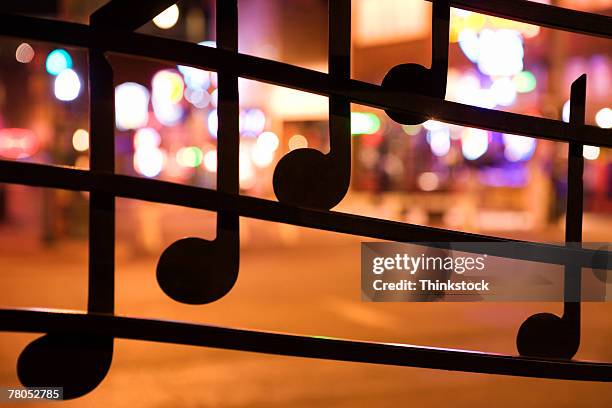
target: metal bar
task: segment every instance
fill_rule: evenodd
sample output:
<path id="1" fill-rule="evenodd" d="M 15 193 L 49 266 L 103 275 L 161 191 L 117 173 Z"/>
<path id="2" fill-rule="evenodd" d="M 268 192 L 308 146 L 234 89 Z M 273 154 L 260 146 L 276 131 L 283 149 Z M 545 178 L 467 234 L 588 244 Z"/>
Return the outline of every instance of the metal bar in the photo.
<path id="1" fill-rule="evenodd" d="M 77 312 L 42 309 L 0 309 L 0 330 L 24 332 L 84 333 L 95 336 L 110 336 L 118 338 L 207 347 L 290 356 L 377 364 L 516 376 L 589 381 L 612 382 L 612 364 L 569 360 L 551 360 L 459 350 L 386 343 L 369 342 L 249 330 L 181 322 L 144 319 L 101 314 L 85 314 Z"/>
<path id="2" fill-rule="evenodd" d="M 231 66 L 237 70 L 237 76 L 327 96 L 342 96 L 354 102 L 382 109 L 390 109 L 408 113 L 424 114 L 441 121 L 460 125 L 565 142 L 574 141 L 595 146 L 612 147 L 612 130 L 587 125 L 581 126 L 554 120 L 471 106 L 410 93 L 385 91 L 380 86 L 355 80 L 332 81 L 328 74 L 261 58 L 169 39 L 128 32 L 94 29 L 89 26 L 0 13 L 0 34 L 88 47 L 91 43 L 102 49 L 143 57 L 159 59 L 220 72 Z"/>
<path id="3" fill-rule="evenodd" d="M 8 161 L 0 160 L 0 181 L 42 187 L 51 187 L 71 190 L 90 191 L 98 190 L 111 193 L 116 196 L 213 211 L 226 210 L 234 211 L 239 215 L 251 218 L 385 240 L 404 242 L 507 242 L 521 244 L 513 248 L 513 254 L 499 254 L 511 258 L 551 263 L 564 265 L 568 256 L 574 257 L 579 264 L 588 267 L 608 269 L 612 262 L 612 253 L 587 249 L 566 248 L 562 246 L 521 241 L 410 224 L 330 211 L 323 211 L 290 206 L 274 201 L 251 197 L 229 194 L 209 189 L 156 180 L 95 172 L 64 167 Z"/>
<path id="4" fill-rule="evenodd" d="M 583 145 L 575 142 L 569 142 L 569 149 L 567 180 L 568 184 L 565 225 L 565 241 L 579 248 L 582 241 L 583 211 L 583 176 L 584 168 Z M 564 291 L 565 297 L 563 318 L 575 331 L 576 342 L 580 344 L 581 299 L 581 267 L 570 261 L 565 267 Z M 585 120 L 586 100 L 587 76 L 584 74 L 571 85 L 570 108 L 570 123 L 584 124 Z"/>
<path id="5" fill-rule="evenodd" d="M 92 191 L 89 200 L 89 262 L 88 310 L 95 312 L 101 312 L 112 313 L 114 309 L 115 227 L 115 197 L 112 192 Z M 115 121 L 113 76 L 112 69 L 101 51 L 97 49 L 89 49 L 90 118 L 90 166 L 91 170 L 110 173 L 114 172 L 114 131 Z"/>

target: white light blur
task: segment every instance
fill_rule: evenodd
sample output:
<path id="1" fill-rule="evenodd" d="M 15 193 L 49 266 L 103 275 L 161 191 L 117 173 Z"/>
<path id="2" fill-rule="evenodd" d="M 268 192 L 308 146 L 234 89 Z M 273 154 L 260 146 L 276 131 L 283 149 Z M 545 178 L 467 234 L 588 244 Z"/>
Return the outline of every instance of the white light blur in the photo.
<path id="1" fill-rule="evenodd" d="M 520 33 L 514 30 L 505 29 L 495 30 L 485 29 L 480 32 L 479 43 L 480 50 L 478 60 L 478 67 L 481 72 L 490 76 L 513 76 L 523 70 L 523 62 L 524 52 L 522 39 Z"/>
<path id="2" fill-rule="evenodd" d="M 185 87 L 182 77 L 179 73 L 174 70 L 167 69 L 157 72 L 152 79 L 152 103 L 155 116 L 159 122 L 166 126 L 174 126 L 183 118 L 183 108 L 179 103 L 183 97 L 184 93 Z"/>
<path id="3" fill-rule="evenodd" d="M 149 118 L 148 113 L 148 109 L 150 94 L 147 88 L 137 83 L 131 82 L 127 82 L 119 85 L 115 88 L 115 109 L 116 125 L 118 129 L 122 130 L 135 129 L 146 126 Z"/>
<path id="4" fill-rule="evenodd" d="M 239 120 L 240 132 L 246 135 L 254 136 L 263 132 L 266 122 L 266 118 L 264 112 L 259 109 L 255 108 L 253 109 L 249 109 L 243 112 L 241 112 Z"/>
<path id="5" fill-rule="evenodd" d="M 215 150 L 210 150 L 204 154 L 203 161 L 203 165 L 206 170 L 213 173 L 217 171 L 217 151 Z"/>
<path id="6" fill-rule="evenodd" d="M 496 102 L 491 91 L 488 89 L 481 89 L 480 81 L 476 75 L 470 74 L 462 75 L 454 90 L 455 99 L 461 103 L 479 107 L 490 109 L 496 107 Z"/>
<path id="7" fill-rule="evenodd" d="M 303 148 L 307 148 L 308 146 L 308 142 L 306 138 L 302 135 L 298 134 L 295 134 L 290 138 L 288 142 L 288 146 L 290 151 L 297 149 Z"/>
<path id="8" fill-rule="evenodd" d="M 135 170 L 140 174 L 146 177 L 152 178 L 160 174 L 163 169 L 165 162 L 165 157 L 164 153 L 161 149 L 153 147 L 147 148 L 137 149 L 134 155 L 133 162 Z"/>
<path id="9" fill-rule="evenodd" d="M 599 157 L 600 153 L 600 148 L 596 146 L 584 145 L 583 148 L 583 157 L 588 160 L 595 160 Z"/>
<path id="10" fill-rule="evenodd" d="M 210 95 L 207 91 L 199 89 L 195 89 L 187 88 L 184 95 L 186 100 L 196 107 L 201 109 L 206 107 L 210 102 Z"/>
<path id="11" fill-rule="evenodd" d="M 209 112 L 207 120 L 207 124 L 209 133 L 212 136 L 210 137 L 217 138 L 218 124 L 217 110 L 215 109 Z"/>
<path id="12" fill-rule="evenodd" d="M 459 34 L 458 39 L 459 45 L 461 49 L 466 56 L 471 62 L 475 63 L 479 60 L 480 43 L 478 35 L 474 30 L 470 29 L 463 29 Z"/>
<path id="13" fill-rule="evenodd" d="M 188 66 L 178 65 L 177 68 L 184 78 L 184 81 L 188 88 L 193 89 L 206 90 L 210 85 L 210 72 L 200 69 Z"/>
<path id="14" fill-rule="evenodd" d="M 278 149 L 280 142 L 278 137 L 275 133 L 268 131 L 269 132 L 264 132 L 259 135 L 257 139 L 256 145 L 261 147 L 263 149 L 272 152 L 276 151 Z"/>
<path id="15" fill-rule="evenodd" d="M 59 73 L 55 79 L 54 88 L 54 93 L 56 98 L 62 101 L 71 101 L 77 98 L 79 94 L 81 87 L 81 83 L 80 79 L 78 75 L 74 70 L 70 69 L 66 69 Z"/>
<path id="16" fill-rule="evenodd" d="M 262 168 L 269 166 L 273 162 L 274 158 L 274 150 L 271 150 L 262 145 L 256 142 L 252 147 L 250 151 L 252 163 L 257 167 Z"/>
<path id="17" fill-rule="evenodd" d="M 182 106 L 178 104 L 167 103 L 154 99 L 152 100 L 153 110 L 155 116 L 160 123 L 165 126 L 173 126 L 179 123 L 183 117 L 184 111 Z"/>
<path id="18" fill-rule="evenodd" d="M 442 128 L 436 130 L 428 131 L 427 136 L 427 141 L 429 142 L 431 150 L 434 155 L 438 157 L 442 157 L 448 154 L 451 146 L 450 131 L 448 128 Z"/>
<path id="19" fill-rule="evenodd" d="M 422 125 L 426 130 L 431 131 L 443 129 L 445 127 L 444 123 L 434 120 L 429 120 L 425 121 Z"/>
<path id="20" fill-rule="evenodd" d="M 168 29 L 173 27 L 177 23 L 180 13 L 178 6 L 174 4 L 159 14 L 154 18 L 153 17 L 153 22 L 158 28 L 163 29 Z"/>
<path id="21" fill-rule="evenodd" d="M 151 128 L 142 128 L 135 132 L 134 137 L 133 143 L 136 150 L 141 149 L 152 148 L 156 148 L 160 146 L 161 142 L 161 137 L 159 133 L 155 129 Z"/>
<path id="22" fill-rule="evenodd" d="M 468 160 L 476 160 L 485 154 L 488 149 L 489 142 L 488 139 L 488 132 L 484 130 L 480 129 L 467 128 L 463 131 L 461 139 L 463 156 Z"/>
<path id="23" fill-rule="evenodd" d="M 562 108 L 562 118 L 563 122 L 569 123 L 570 119 L 570 100 L 567 100 L 564 104 Z"/>
<path id="24" fill-rule="evenodd" d="M 491 89 L 492 96 L 497 104 L 503 106 L 510 106 L 515 102 L 517 95 L 516 87 L 514 83 L 510 78 L 506 77 L 502 77 L 495 80 L 491 86 L 490 91 Z"/>
<path id="25" fill-rule="evenodd" d="M 606 107 L 598 111 L 595 117 L 596 122 L 598 126 L 605 129 L 612 128 L 612 109 Z"/>
<path id="26" fill-rule="evenodd" d="M 502 136 L 504 144 L 504 155 L 506 159 L 512 162 L 524 161 L 530 159 L 534 154 L 536 146 L 536 141 L 535 139 L 519 135 L 503 134 Z"/>
<path id="27" fill-rule="evenodd" d="M 73 133 L 72 142 L 73 147 L 76 151 L 83 152 L 89 150 L 89 134 L 86 130 L 82 129 L 78 129 Z"/>

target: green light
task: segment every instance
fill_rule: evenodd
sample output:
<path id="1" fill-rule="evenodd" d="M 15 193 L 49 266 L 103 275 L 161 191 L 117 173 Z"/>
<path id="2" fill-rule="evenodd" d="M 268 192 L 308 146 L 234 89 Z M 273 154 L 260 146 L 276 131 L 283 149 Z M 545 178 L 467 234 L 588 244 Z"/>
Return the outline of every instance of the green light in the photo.
<path id="1" fill-rule="evenodd" d="M 537 82 L 535 76 L 529 71 L 523 71 L 514 76 L 513 81 L 515 85 L 518 92 L 521 93 L 527 93 L 532 91 L 536 88 Z"/>
<path id="2" fill-rule="evenodd" d="M 372 113 L 362 112 L 351 112 L 351 132 L 353 135 L 366 134 L 374 134 L 380 129 L 381 123 L 380 119 L 376 115 Z"/>
<path id="3" fill-rule="evenodd" d="M 200 148 L 193 146 L 180 148 L 177 154 L 177 160 L 179 164 L 185 167 L 195 167 L 199 166 L 202 162 L 203 158 L 203 154 Z"/>

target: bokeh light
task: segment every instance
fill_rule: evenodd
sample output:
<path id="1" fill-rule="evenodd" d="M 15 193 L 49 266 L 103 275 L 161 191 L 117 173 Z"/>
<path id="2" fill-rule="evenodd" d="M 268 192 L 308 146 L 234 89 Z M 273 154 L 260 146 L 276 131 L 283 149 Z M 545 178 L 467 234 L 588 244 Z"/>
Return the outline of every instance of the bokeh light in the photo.
<path id="1" fill-rule="evenodd" d="M 612 109 L 605 107 L 607 108 L 603 108 L 596 113 L 595 120 L 598 126 L 605 129 L 612 128 Z"/>
<path id="2" fill-rule="evenodd" d="M 307 148 L 308 146 L 308 142 L 306 138 L 302 135 L 298 134 L 294 134 L 296 135 L 291 136 L 288 142 L 288 146 L 290 151 L 297 149 L 303 148 Z"/>
<path id="3" fill-rule="evenodd" d="M 463 156 L 468 160 L 476 160 L 481 157 L 487 152 L 489 144 L 488 136 L 488 132 L 482 129 L 466 128 L 462 131 L 461 139 Z"/>
<path id="4" fill-rule="evenodd" d="M 179 18 L 180 12 L 178 5 L 174 4 L 159 14 L 154 18 L 153 17 L 153 22 L 158 28 L 163 29 L 168 29 L 173 27 L 177 22 Z"/>
<path id="5" fill-rule="evenodd" d="M 49 53 L 47 57 L 45 66 L 48 73 L 52 75 L 58 75 L 64 70 L 72 68 L 72 59 L 70 55 L 66 50 L 62 49 L 56 49 Z"/>
<path id="6" fill-rule="evenodd" d="M 136 129 L 140 127 L 146 126 L 149 119 L 148 110 L 150 95 L 149 90 L 145 87 L 137 83 L 131 82 L 126 82 L 117 86 L 115 90 L 115 107 L 116 125 L 119 130 Z"/>
<path id="7" fill-rule="evenodd" d="M 31 62 L 35 55 L 35 51 L 30 44 L 24 42 L 19 45 L 16 50 L 15 54 L 17 62 L 23 63 L 27 63 Z"/>
<path id="8" fill-rule="evenodd" d="M 56 98 L 62 101 L 71 101 L 77 98 L 80 92 L 81 87 L 81 83 L 80 79 L 78 75 L 74 70 L 70 69 L 65 69 L 56 76 L 54 83 L 54 93 Z"/>
<path id="9" fill-rule="evenodd" d="M 73 133 L 72 140 L 72 144 L 74 149 L 79 152 L 86 152 L 89 148 L 89 134 L 86 130 L 82 129 L 78 129 Z"/>

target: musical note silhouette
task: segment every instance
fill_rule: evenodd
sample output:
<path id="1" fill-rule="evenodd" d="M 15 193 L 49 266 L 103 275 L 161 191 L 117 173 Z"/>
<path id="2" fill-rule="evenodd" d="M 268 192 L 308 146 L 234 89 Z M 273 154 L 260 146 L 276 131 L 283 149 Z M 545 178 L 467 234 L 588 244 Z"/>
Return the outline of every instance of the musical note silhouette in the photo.
<path id="1" fill-rule="evenodd" d="M 156 275 L 159 286 L 168 296 L 177 301 L 190 304 L 203 304 L 215 301 L 227 294 L 235 284 L 239 270 L 239 217 L 233 212 L 220 210 L 217 214 L 216 238 L 211 241 L 193 237 L 178 240 L 165 249 L 158 262 Z M 218 149 L 217 190 L 227 193 L 239 194 L 239 128 L 238 124 L 239 110 L 238 78 L 231 66 L 218 74 Z M 217 47 L 235 52 L 238 50 L 238 13 L 236 0 L 217 1 Z"/>
<path id="2" fill-rule="evenodd" d="M 450 19 L 450 0 L 432 0 L 432 59 L 431 68 L 426 68 L 421 65 L 412 63 L 396 65 L 385 76 L 381 84 L 384 89 L 396 91 L 404 91 L 444 99 L 446 91 L 448 64 L 449 33 Z M 408 125 L 415 125 L 427 121 L 427 116 L 400 112 L 386 109 L 385 113 L 396 122 Z"/>
<path id="3" fill-rule="evenodd" d="M 110 367 L 113 353 L 113 338 L 109 336 L 94 336 L 83 334 L 48 333 L 29 344 L 19 356 L 17 367 L 18 378 L 27 387 L 63 387 L 63 399 L 77 398 L 93 390 L 104 378 Z M 89 253 L 88 312 L 113 314 L 114 310 L 114 257 L 115 199 L 112 194 L 92 191 L 90 195 L 89 234 Z M 114 93 L 112 68 L 100 49 L 89 49 L 91 151 L 90 160 L 92 170 L 114 172 Z"/>
<path id="4" fill-rule="evenodd" d="M 321 209 L 331 209 L 343 199 L 349 189 L 351 168 L 350 103 L 346 98 L 331 96 L 329 100 L 329 129 L 330 151 L 326 154 L 311 148 L 297 149 L 288 153 L 278 163 L 273 174 L 273 186 L 275 194 L 280 202 L 292 205 Z M 350 79 L 350 37 L 351 7 L 350 0 L 329 0 L 329 53 L 329 73 L 331 80 L 339 83 Z"/>
<path id="5" fill-rule="evenodd" d="M 580 342 L 580 313 L 581 266 L 569 260 L 564 269 L 564 302 L 563 313 L 561 317 L 551 313 L 539 313 L 531 316 L 522 323 L 517 335 L 517 349 L 521 355 L 554 358 L 572 358 L 578 350 Z M 567 244 L 580 246 L 582 239 L 583 183 L 583 170 L 584 166 L 583 151 L 583 145 L 576 142 L 569 142 L 567 209 L 566 214 L 565 237 Z M 570 107 L 570 123 L 576 125 L 583 125 L 585 120 L 586 90 L 586 74 L 582 74 L 571 86 Z M 579 197 L 575 200 L 570 200 L 569 197 Z"/>

